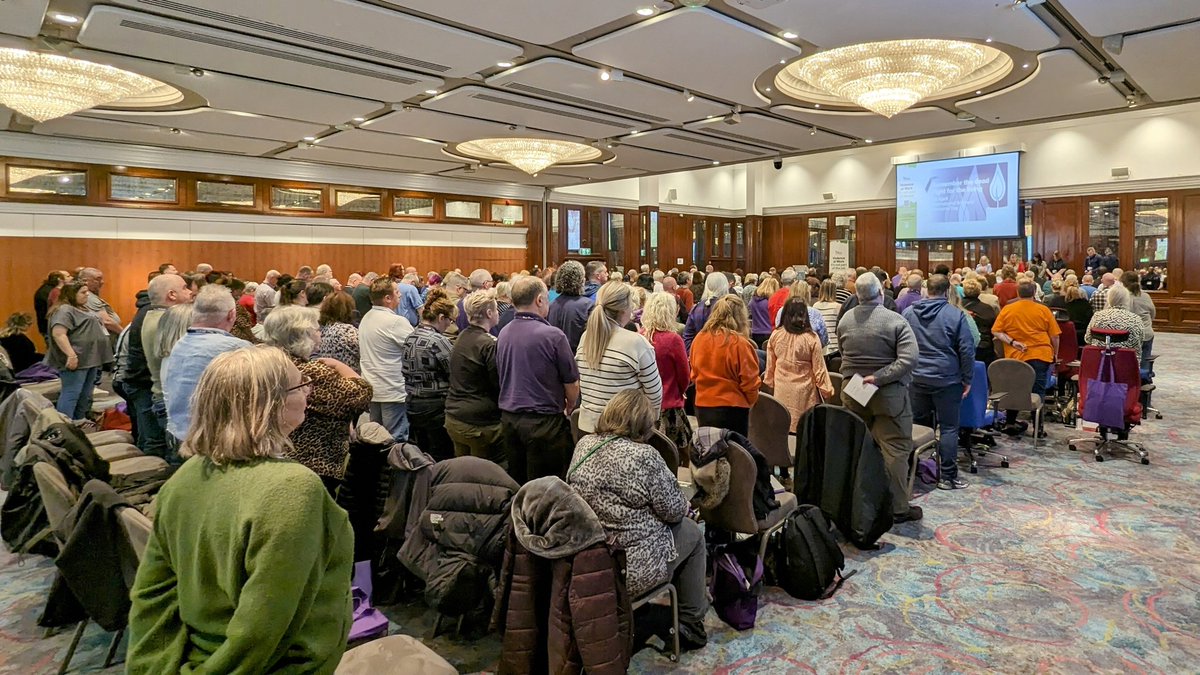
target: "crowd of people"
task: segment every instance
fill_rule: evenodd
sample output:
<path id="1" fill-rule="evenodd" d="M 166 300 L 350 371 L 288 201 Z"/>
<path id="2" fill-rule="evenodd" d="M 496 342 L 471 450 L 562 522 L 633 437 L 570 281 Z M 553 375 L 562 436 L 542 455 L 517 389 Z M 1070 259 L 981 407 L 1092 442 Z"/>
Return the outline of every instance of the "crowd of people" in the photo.
<path id="1" fill-rule="evenodd" d="M 1047 369 L 1059 359 L 1060 319 L 1075 325 L 1080 344 L 1104 344 L 1096 330 L 1118 328 L 1143 359 L 1152 345 L 1155 308 L 1149 292 L 1166 286 L 1161 269 L 1125 272 L 1089 248 L 1088 269 L 1072 271 L 1057 253 L 1049 261 L 1012 259 L 995 270 L 986 257 L 968 269 L 835 269 L 831 275 L 794 267 L 744 274 L 741 270 L 609 270 L 600 260 L 515 272 L 445 270 L 425 273 L 397 263 L 384 272 L 351 272 L 343 285 L 328 264 L 247 282 L 205 263 L 182 273 L 170 262 L 151 272 L 126 323 L 103 296 L 104 273 L 94 268 L 52 272 L 33 297 L 37 329 L 46 341 L 44 362 L 58 372 L 62 390 L 56 408 L 73 419 L 85 419 L 104 370 L 128 405 L 138 447 L 181 467 L 160 494 L 153 536 L 132 596 L 130 672 L 172 670 L 211 659 L 206 669 L 281 659 L 324 663 L 344 643 L 351 552 L 348 519 L 333 502 L 346 470 L 352 426 L 365 412 L 397 441 L 411 441 L 436 460 L 472 455 L 501 465 L 518 485 L 556 475 L 571 484 L 595 511 L 609 535 L 627 550 L 630 586 L 635 594 L 672 578 L 680 589 L 681 635 L 687 647 L 703 646 L 705 546 L 675 477 L 646 441 L 655 428 L 665 434 L 683 454 L 691 449 L 696 430 L 685 411 L 691 398 L 695 424 L 748 434 L 751 410 L 765 385 L 787 408 L 793 434 L 803 415 L 822 402 L 836 402 L 829 370 L 860 377 L 879 389 L 866 405 L 844 395 L 840 402 L 861 417 L 885 456 L 896 523 L 922 519 L 921 509 L 908 503 L 913 424 L 939 425 L 940 489 L 963 489 L 969 486 L 957 473 L 959 402 L 971 392 L 975 361 L 1016 358 L 1038 373 L 1034 393 L 1042 393 Z M 19 340 L 34 322 L 15 314 L 2 336 L 11 361 L 29 364 L 41 357 Z M 1028 427 L 1010 410 L 1004 432 L 1019 436 Z M 244 571 L 229 569 L 230 559 L 256 558 Z M 341 630 L 341 643 L 317 633 Z M 576 443 L 570 415 L 578 409 Z"/>

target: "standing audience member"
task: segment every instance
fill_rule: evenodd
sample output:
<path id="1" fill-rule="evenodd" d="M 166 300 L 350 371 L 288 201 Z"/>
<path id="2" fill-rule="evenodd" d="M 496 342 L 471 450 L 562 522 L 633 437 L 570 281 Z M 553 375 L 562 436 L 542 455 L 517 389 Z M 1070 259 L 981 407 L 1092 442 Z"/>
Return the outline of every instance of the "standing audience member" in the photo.
<path id="1" fill-rule="evenodd" d="M 1086 299 L 1090 302 L 1091 299 L 1096 290 L 1094 277 L 1090 274 L 1085 274 L 1082 280 L 1082 283 L 1080 289 L 1084 294 Z"/>
<path id="2" fill-rule="evenodd" d="M 191 398 L 206 367 L 221 353 L 250 346 L 247 342 L 229 334 L 236 317 L 236 305 L 227 289 L 218 285 L 203 286 L 193 303 L 191 323 L 184 336 L 172 347 L 162 363 L 163 390 L 168 422 L 167 430 L 175 440 L 181 441 L 187 437 L 191 418 Z"/>
<path id="3" fill-rule="evenodd" d="M 582 294 L 594 303 L 596 294 L 600 287 L 609 280 L 609 274 L 606 265 L 603 261 L 598 261 L 594 260 L 587 263 L 585 270 L 585 275 L 586 279 Z"/>
<path id="4" fill-rule="evenodd" d="M 69 276 L 69 272 L 63 270 L 51 271 L 35 293 L 33 299 L 35 318 L 39 333 L 48 344 L 50 340 L 50 334 L 47 322 L 50 308 L 55 304 L 59 295 Z"/>
<path id="5" fill-rule="evenodd" d="M 706 273 L 698 271 L 693 268 L 688 281 L 689 289 L 693 299 L 692 304 L 692 308 L 699 302 L 705 292 Z M 691 313 L 691 307 L 687 312 Z"/>
<path id="6" fill-rule="evenodd" d="M 678 274 L 676 280 L 677 284 L 676 295 L 683 306 L 685 316 L 690 312 L 695 303 L 695 296 L 691 287 L 692 282 L 690 273 L 683 272 Z"/>
<path id="7" fill-rule="evenodd" d="M 332 358 L 348 366 L 356 372 L 361 372 L 360 359 L 359 332 L 352 322 L 356 304 L 350 294 L 343 291 L 328 296 L 321 305 L 319 322 L 321 338 L 316 350 L 313 354 L 313 358 Z"/>
<path id="8" fill-rule="evenodd" d="M 1153 324 L 1156 314 L 1156 307 L 1149 293 L 1143 293 L 1139 278 L 1136 272 L 1130 271 L 1123 274 L 1120 280 L 1130 296 L 1129 309 L 1141 319 L 1143 340 L 1140 357 L 1142 363 L 1148 363 L 1155 335 Z"/>
<path id="9" fill-rule="evenodd" d="M 488 270 L 480 268 L 473 271 L 469 278 L 469 294 L 492 288 L 494 284 L 492 274 Z M 463 298 L 459 298 L 457 304 L 457 317 L 455 323 L 459 332 L 466 329 L 468 322 L 463 307 L 463 300 L 468 296 L 463 296 Z"/>
<path id="10" fill-rule="evenodd" d="M 791 298 L 782 309 L 780 329 L 772 333 L 766 347 L 766 370 L 763 383 L 772 388 L 774 397 L 789 410 L 790 416 L 789 432 L 795 433 L 799 419 L 813 407 L 832 398 L 834 392 L 826 366 L 820 341 L 809 321 L 809 309 L 803 299 Z"/>
<path id="11" fill-rule="evenodd" d="M 393 263 L 388 269 L 388 277 L 396 284 L 395 289 L 397 300 L 396 312 L 407 320 L 411 326 L 418 325 L 420 318 L 420 308 L 422 304 L 421 294 L 414 284 L 404 281 L 407 270 L 401 263 Z"/>
<path id="12" fill-rule="evenodd" d="M 278 306 L 282 306 L 295 305 L 303 307 L 309 305 L 307 294 L 309 282 L 297 278 L 281 285 L 279 292 Z"/>
<path id="13" fill-rule="evenodd" d="M 812 307 L 820 313 L 825 324 L 828 338 L 828 343 L 824 350 L 826 356 L 835 355 L 838 351 L 836 328 L 841 306 L 836 300 L 837 284 L 831 279 L 826 279 L 821 283 L 818 300 Z"/>
<path id="14" fill-rule="evenodd" d="M 1106 308 L 1106 296 L 1117 280 L 1115 275 L 1111 273 L 1105 273 L 1101 278 L 1101 282 L 1091 296 L 1090 301 L 1093 308 L 1094 312 L 1099 312 Z"/>
<path id="15" fill-rule="evenodd" d="M 277 270 L 272 269 L 267 272 L 255 293 L 254 301 L 256 322 L 262 322 L 277 303 L 276 292 L 280 274 Z"/>
<path id="16" fill-rule="evenodd" d="M 333 294 L 336 290 L 332 284 L 324 281 L 314 281 L 306 288 L 306 294 L 307 306 L 318 309 L 328 296 Z"/>
<path id="17" fill-rule="evenodd" d="M 933 428 L 935 418 L 940 432 L 938 446 L 940 458 L 938 488 L 943 490 L 964 489 L 969 484 L 958 477 L 957 455 L 960 412 L 963 400 L 969 393 L 973 379 L 976 345 L 969 328 L 970 319 L 963 312 L 948 301 L 948 292 L 953 293 L 946 275 L 936 274 L 930 277 L 927 288 L 928 297 L 914 304 L 903 313 L 916 339 L 919 355 L 913 372 L 910 393 L 914 422 Z"/>
<path id="18" fill-rule="evenodd" d="M 371 386 L 346 364 L 330 358 L 311 358 L 320 340 L 318 309 L 291 306 L 276 308 L 264 323 L 265 343 L 283 350 L 299 370 L 308 389 L 304 421 L 290 433 L 291 448 L 285 452 L 286 456 L 304 465 L 318 475 L 331 496 L 335 496 L 344 475 L 348 456 L 351 426 L 368 408 L 372 395 Z"/>
<path id="19" fill-rule="evenodd" d="M 842 359 L 841 372 L 847 380 L 858 374 L 867 383 L 878 387 L 866 406 L 861 405 L 843 389 L 842 400 L 846 408 L 862 418 L 882 452 L 891 486 L 893 516 L 896 523 L 919 520 L 924 516 L 921 507 L 909 505 L 909 461 L 912 451 L 912 408 L 908 389 L 919 352 L 912 329 L 900 315 L 882 305 L 884 295 L 881 282 L 875 275 L 865 274 L 857 278 L 855 285 L 858 305 L 839 318 L 837 330 Z"/>
<path id="20" fill-rule="evenodd" d="M 566 336 L 573 354 L 578 348 L 579 342 L 586 328 L 588 318 L 595 301 L 583 294 L 585 270 L 583 265 L 576 261 L 570 260 L 563 263 L 555 275 L 555 282 L 558 296 L 552 301 L 547 319 L 550 324 L 560 329 Z"/>
<path id="21" fill-rule="evenodd" d="M 713 303 L 711 314 L 691 345 L 691 377 L 696 390 L 695 410 L 699 426 L 715 427 L 734 431 L 744 436 L 748 434 L 749 410 L 757 400 L 761 381 L 759 360 L 754 344 L 749 338 L 749 322 L 745 306 L 739 296 L 723 294 Z"/>
<path id="22" fill-rule="evenodd" d="M 302 465 L 281 459 L 291 450 L 290 434 L 304 421 L 308 384 L 279 349 L 253 348 L 220 355 L 200 379 L 195 392 L 194 421 L 181 452 L 190 458 L 158 492 L 152 532 L 130 593 L 129 644 L 126 667 L 127 673 L 231 672 L 334 672 L 345 649 L 352 618 L 350 583 L 353 561 L 353 535 L 346 512 L 335 504 L 314 474 Z"/>
<path id="23" fill-rule="evenodd" d="M 159 321 L 168 307 L 192 302 L 192 295 L 182 276 L 169 274 L 162 274 L 149 282 L 148 291 L 150 304 L 140 309 L 133 319 L 127 339 L 126 365 L 122 384 L 137 431 L 136 444 L 144 453 L 162 457 L 168 457 L 168 447 L 160 415 L 154 411 L 156 399 L 161 400 L 161 381 L 157 386 L 154 379 L 162 359 L 153 359 L 155 365 L 152 370 L 150 353 L 157 343 Z"/>
<path id="24" fill-rule="evenodd" d="M 770 337 L 774 327 L 774 318 L 769 312 L 770 299 L 779 289 L 779 282 L 773 277 L 766 277 L 757 287 L 748 305 L 751 324 L 751 337 L 757 348 L 762 350 Z"/>
<path id="25" fill-rule="evenodd" d="M 1006 345 L 1005 357 L 1024 361 L 1033 368 L 1035 375 L 1032 393 L 1044 399 L 1048 368 L 1057 360 L 1061 330 L 1050 309 L 1035 300 L 1035 284 L 1027 279 L 1018 286 L 1018 299 L 1002 309 L 993 327 L 993 335 Z M 1003 431 L 1011 435 L 1021 435 L 1029 426 L 1017 421 L 1017 411 L 1006 412 L 1006 425 Z M 1040 438 L 1045 436 L 1044 430 L 1036 428 L 1035 432 Z"/>
<path id="26" fill-rule="evenodd" d="M 924 282 L 921 274 L 911 273 L 906 280 L 906 287 L 899 294 L 896 299 L 896 311 L 902 314 L 909 307 L 922 299 L 923 286 Z"/>
<path id="27" fill-rule="evenodd" d="M 773 328 L 775 325 L 780 311 L 790 295 L 791 287 L 795 282 L 797 275 L 793 268 L 789 267 L 783 271 L 779 290 L 775 291 L 769 298 L 768 311 Z"/>
<path id="28" fill-rule="evenodd" d="M 104 328 L 112 335 L 118 335 L 122 329 L 120 318 L 111 305 L 100 296 L 100 292 L 104 285 L 104 275 L 100 270 L 88 267 L 80 271 L 77 280 L 84 283 L 90 291 L 88 296 L 86 309 L 98 315 Z"/>
<path id="29" fill-rule="evenodd" d="M 682 456 L 689 456 L 693 441 L 693 432 L 685 410 L 686 391 L 690 383 L 690 370 L 687 351 L 677 330 L 678 299 L 668 293 L 658 293 L 650 295 L 642 314 L 642 333 L 653 347 L 657 366 L 662 384 L 661 414 L 655 426 L 674 443 Z"/>
<path id="30" fill-rule="evenodd" d="M 1087 328 L 1090 323 L 1095 312 L 1079 286 L 1069 285 L 1065 291 L 1066 311 L 1070 320 L 1075 325 L 1078 346 L 1085 344 L 1084 336 Z"/>
<path id="31" fill-rule="evenodd" d="M 1001 281 L 995 285 L 993 290 L 994 294 L 997 298 L 999 306 L 1001 309 L 1016 298 L 1018 294 L 1017 289 L 1017 279 L 1015 270 L 1011 267 L 1006 267 L 1000 271 Z"/>
<path id="32" fill-rule="evenodd" d="M 257 324 L 258 320 L 255 309 L 255 297 L 257 292 L 258 284 L 254 282 L 244 283 L 241 293 L 237 298 L 238 305 L 246 311 L 250 318 L 252 326 Z"/>
<path id="33" fill-rule="evenodd" d="M 421 322 L 405 340 L 402 351 L 402 358 L 405 381 L 407 412 L 410 428 L 410 437 L 417 446 L 438 460 L 454 457 L 454 447 L 445 427 L 445 404 L 450 385 L 450 361 L 452 346 L 443 333 L 455 324 L 456 306 L 444 289 L 434 289 L 428 296 L 421 310 Z"/>
<path id="34" fill-rule="evenodd" d="M 362 283 L 355 287 L 351 294 L 355 304 L 355 319 L 354 323 L 357 327 L 361 319 L 372 309 L 371 292 L 372 283 L 380 277 L 376 272 L 368 272 L 363 278 Z"/>
<path id="35" fill-rule="evenodd" d="M 395 312 L 400 302 L 395 282 L 389 277 L 380 277 L 373 282 L 370 289 L 371 310 L 361 318 L 359 326 L 360 363 L 363 376 L 372 387 L 373 395 L 369 408 L 371 419 L 385 427 L 396 442 L 408 441 L 409 435 L 409 424 L 406 412 L 405 374 L 402 363 L 404 342 L 414 329 L 409 320 Z"/>
<path id="36" fill-rule="evenodd" d="M 657 410 L 661 407 L 663 396 L 662 384 L 653 348 L 644 336 L 622 328 L 631 321 L 636 305 L 631 287 L 621 282 L 610 282 L 601 287 L 596 296 L 596 307 L 591 314 L 575 355 L 575 361 L 579 374 L 581 397 L 578 425 L 581 431 L 590 434 L 609 400 L 619 391 L 632 388 L 641 389 Z"/>
<path id="37" fill-rule="evenodd" d="M 828 332 L 823 317 L 820 312 L 811 306 L 811 297 L 812 287 L 805 279 L 798 279 L 788 290 L 788 294 L 784 303 L 793 299 L 798 299 L 804 302 L 809 314 L 808 323 L 811 328 L 819 338 L 823 349 L 829 342 Z M 777 327 L 781 319 L 783 305 L 781 305 L 779 311 L 772 317 L 773 325 Z"/>
<path id="38" fill-rule="evenodd" d="M 115 360 L 111 342 L 100 314 L 89 308 L 90 289 L 86 283 L 81 281 L 64 285 L 57 302 L 49 311 L 48 324 L 51 336 L 45 362 L 59 371 L 61 390 L 55 407 L 59 412 L 73 420 L 84 420 L 90 411 L 95 387 L 99 384 L 102 368 Z"/>
<path id="39" fill-rule="evenodd" d="M 496 293 L 495 295 L 500 318 L 496 328 L 496 334 L 511 322 L 516 312 L 515 308 L 511 301 L 511 282 L 507 281 L 501 281 L 495 285 Z"/>
<path id="40" fill-rule="evenodd" d="M 567 480 L 596 514 L 609 537 L 626 552 L 628 593 L 635 598 L 668 581 L 674 582 L 679 593 L 679 640 L 684 649 L 698 649 L 707 643 L 703 619 L 709 607 L 706 582 L 706 549 L 702 532 L 696 522 L 687 518 L 688 504 L 674 476 L 658 451 L 645 442 L 653 431 L 658 409 L 642 392 L 632 389 L 619 392 L 606 406 L 596 425 L 596 432 L 582 438 L 576 446 Z"/>
<path id="41" fill-rule="evenodd" d="M 522 277 L 514 282 L 512 293 L 517 312 L 515 318 L 500 334 L 497 345 L 497 368 L 499 373 L 501 422 L 508 449 L 510 475 L 519 483 L 550 475 L 564 477 L 573 447 L 571 430 L 567 417 L 575 408 L 580 396 L 579 373 L 565 335 L 546 321 L 549 308 L 548 290 L 538 277 Z"/>
<path id="42" fill-rule="evenodd" d="M 716 303 L 725 296 L 729 294 L 729 282 L 723 273 L 715 272 L 708 275 L 704 283 L 704 291 L 690 312 L 683 333 L 683 338 L 685 345 L 690 351 L 695 337 L 705 326 Z M 749 326 L 747 326 L 747 337 L 749 340 Z"/>
<path id="43" fill-rule="evenodd" d="M 468 327 L 457 335 L 450 354 L 449 385 L 445 403 L 445 427 L 454 445 L 455 456 L 474 456 L 500 463 L 507 461 L 501 428 L 501 414 L 498 403 L 500 390 L 496 358 L 496 339 L 490 332 L 498 324 L 499 314 L 494 291 L 488 290 L 473 294 L 464 300 L 463 308 L 468 318 Z"/>
<path id="44" fill-rule="evenodd" d="M 975 351 L 975 359 L 989 365 L 996 357 L 994 347 L 993 326 L 998 313 L 994 307 L 982 301 L 981 296 L 982 285 L 979 278 L 965 280 L 963 284 L 964 295 L 962 305 L 963 309 L 974 322 L 979 333 L 980 339 Z"/>
<path id="45" fill-rule="evenodd" d="M 759 279 L 758 275 L 754 273 L 750 273 L 746 275 L 741 291 L 743 300 L 748 307 L 757 290 L 757 286 Z"/>

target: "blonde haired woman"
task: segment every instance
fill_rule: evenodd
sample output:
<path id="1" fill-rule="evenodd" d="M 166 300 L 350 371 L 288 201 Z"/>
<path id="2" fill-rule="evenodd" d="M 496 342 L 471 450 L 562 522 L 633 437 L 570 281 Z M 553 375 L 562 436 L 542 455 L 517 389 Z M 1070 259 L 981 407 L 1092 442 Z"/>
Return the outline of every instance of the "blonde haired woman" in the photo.
<path id="1" fill-rule="evenodd" d="M 757 350 L 749 338 L 749 321 L 744 303 L 739 296 L 726 295 L 715 302 L 707 322 L 693 342 L 691 356 L 691 378 L 696 388 L 695 410 L 699 425 L 728 429 L 746 436 L 748 432 L 748 414 L 757 399 L 761 381 Z"/>
<path id="2" fill-rule="evenodd" d="M 828 342 L 824 350 L 827 356 L 838 353 L 839 349 L 836 335 L 837 319 L 842 305 L 836 301 L 836 292 L 839 286 L 831 279 L 826 279 L 821 283 L 817 301 L 812 304 L 812 308 L 819 312 L 825 324 L 828 337 Z"/>
<path id="3" fill-rule="evenodd" d="M 336 505 L 312 470 L 283 458 L 291 449 L 290 435 L 303 421 L 311 384 L 281 350 L 261 347 L 227 352 L 216 357 L 201 376 L 193 398 L 192 420 L 181 453 L 189 458 L 159 491 L 153 528 L 132 589 L 126 672 L 135 673 L 299 671 L 333 673 L 345 649 L 351 620 L 350 578 L 353 561 L 353 537 L 346 512 Z"/>
<path id="4" fill-rule="evenodd" d="M 689 383 L 689 366 L 687 352 L 675 321 L 678 309 L 676 296 L 666 292 L 650 294 L 642 313 L 642 333 L 653 347 L 656 361 L 662 384 L 661 414 L 655 427 L 672 440 L 681 453 L 689 453 L 692 445 L 692 429 L 684 408 L 686 393 Z"/>
<path id="5" fill-rule="evenodd" d="M 636 332 L 626 330 L 622 327 L 629 323 L 637 307 L 631 287 L 621 282 L 608 282 L 599 289 L 596 296 L 596 305 L 589 317 L 575 357 L 580 376 L 581 399 L 579 429 L 591 433 L 600 415 L 613 395 L 624 389 L 641 389 L 657 409 L 663 404 L 663 390 L 654 350 L 648 341 Z"/>
<path id="6" fill-rule="evenodd" d="M 321 341 L 318 309 L 285 304 L 273 310 L 264 321 L 265 343 L 283 350 L 311 384 L 311 391 L 308 397 L 305 421 L 291 433 L 292 447 L 287 451 L 287 456 L 306 466 L 319 476 L 331 495 L 335 495 L 344 475 L 349 449 L 350 427 L 360 415 L 368 410 L 373 391 L 370 385 L 349 366 L 333 358 L 310 358 Z"/>

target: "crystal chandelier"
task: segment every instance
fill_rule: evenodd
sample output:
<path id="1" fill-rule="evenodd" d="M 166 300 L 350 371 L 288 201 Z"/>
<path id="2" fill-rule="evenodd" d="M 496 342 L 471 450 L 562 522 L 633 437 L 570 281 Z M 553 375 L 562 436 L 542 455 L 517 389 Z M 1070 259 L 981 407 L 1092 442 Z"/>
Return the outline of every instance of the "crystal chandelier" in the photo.
<path id="1" fill-rule="evenodd" d="M 811 98 L 812 90 L 855 104 L 889 118 L 936 94 L 951 95 L 967 80 L 973 88 L 979 85 L 981 75 L 991 82 L 1001 79 L 1011 70 L 1011 59 L 1004 53 L 989 46 L 962 41 L 931 39 L 907 39 L 858 44 L 824 51 L 791 63 L 780 72 L 775 81 L 779 89 L 798 98 Z"/>
<path id="2" fill-rule="evenodd" d="M 488 162 L 503 161 L 533 176 L 548 167 L 558 164 L 575 164 L 595 161 L 604 155 L 598 148 L 574 142 L 551 139 L 525 138 L 486 138 L 460 143 L 455 148 L 458 154 Z"/>
<path id="3" fill-rule="evenodd" d="M 161 82 L 127 71 L 74 58 L 11 48 L 0 48 L 0 103 L 39 122 L 65 116 L 79 111 L 114 102 L 129 96 L 137 96 L 163 86 Z"/>

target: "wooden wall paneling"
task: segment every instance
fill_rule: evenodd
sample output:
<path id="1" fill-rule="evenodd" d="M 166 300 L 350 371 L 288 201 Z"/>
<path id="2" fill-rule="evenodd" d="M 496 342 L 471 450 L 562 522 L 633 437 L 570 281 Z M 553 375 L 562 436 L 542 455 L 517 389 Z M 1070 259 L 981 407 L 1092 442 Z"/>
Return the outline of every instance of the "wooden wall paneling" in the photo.
<path id="1" fill-rule="evenodd" d="M 1086 221 L 1083 211 L 1087 209 L 1087 203 L 1077 198 L 1063 198 L 1065 199 L 1038 200 L 1033 203 L 1033 238 L 1034 249 L 1031 253 L 1040 252 L 1047 258 L 1051 257 L 1055 250 L 1060 251 L 1071 268 L 1082 271 L 1085 256 L 1086 244 Z"/>
<path id="2" fill-rule="evenodd" d="M 807 216 L 790 215 L 778 217 L 777 233 L 774 250 L 768 252 L 769 267 L 773 266 L 779 269 L 788 266 L 799 264 L 806 264 L 808 259 L 807 252 L 808 241 Z"/>
<path id="3" fill-rule="evenodd" d="M 895 268 L 895 239 L 893 210 L 889 209 L 859 211 L 856 220 L 856 265 L 868 267 L 878 266 L 890 272 Z"/>
<path id="4" fill-rule="evenodd" d="M 1185 258 L 1180 264 L 1174 265 L 1168 274 L 1168 286 L 1177 297 L 1184 297 L 1194 300 L 1200 300 L 1200 266 L 1194 258 L 1189 262 L 1186 261 L 1187 254 L 1200 255 L 1200 192 L 1181 196 L 1181 216 L 1179 228 L 1179 236 L 1171 245 L 1179 247 Z M 1200 320 L 1193 311 L 1184 321 Z"/>

